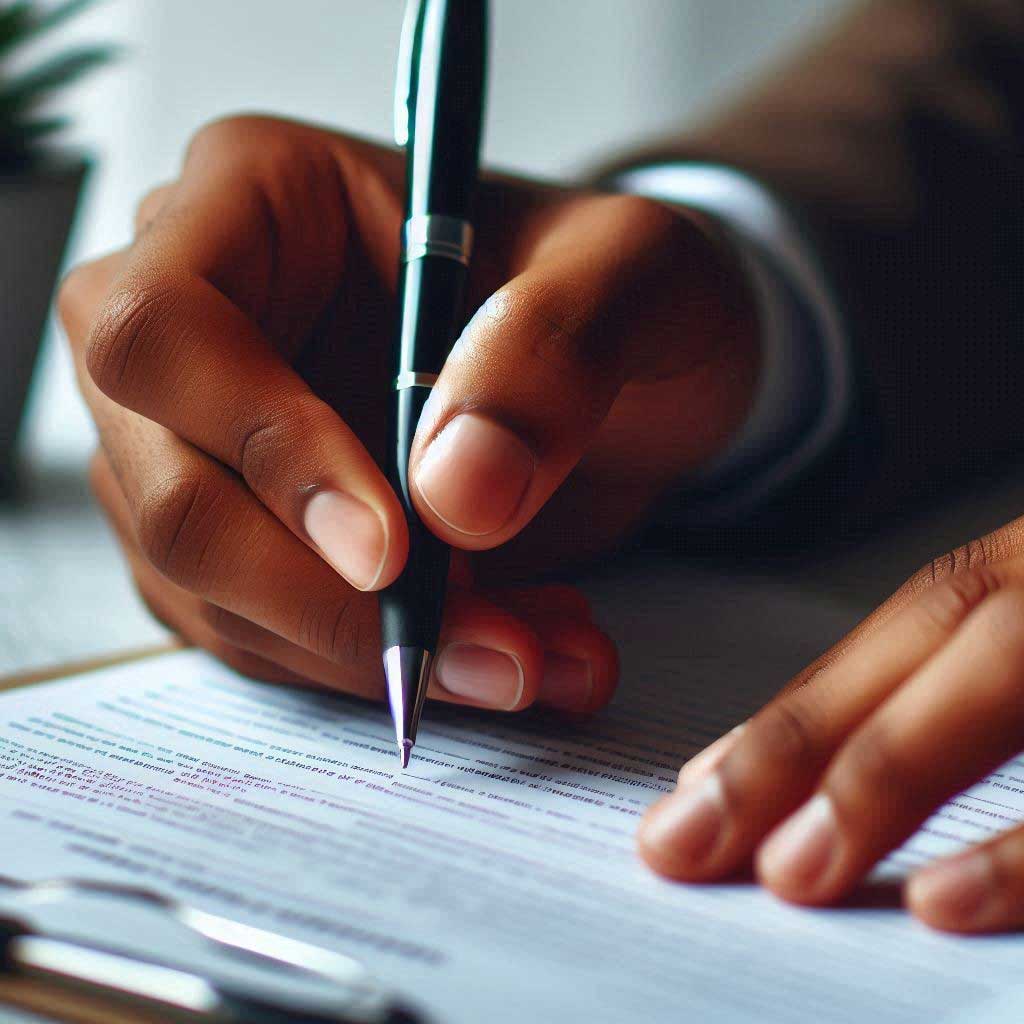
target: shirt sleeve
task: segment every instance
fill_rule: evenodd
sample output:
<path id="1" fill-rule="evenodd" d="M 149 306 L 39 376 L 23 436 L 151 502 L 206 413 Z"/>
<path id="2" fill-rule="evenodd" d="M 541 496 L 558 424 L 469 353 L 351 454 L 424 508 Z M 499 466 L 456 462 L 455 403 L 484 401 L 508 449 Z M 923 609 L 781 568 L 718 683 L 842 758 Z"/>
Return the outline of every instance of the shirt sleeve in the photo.
<path id="1" fill-rule="evenodd" d="M 738 520 L 756 512 L 821 459 L 840 436 L 849 419 L 854 396 L 850 340 L 835 297 L 809 239 L 781 201 L 751 177 L 722 165 L 678 162 L 632 168 L 618 175 L 609 183 L 617 190 L 689 207 L 713 218 L 737 253 L 757 303 L 761 328 L 762 370 L 751 412 L 727 449 L 714 462 L 684 482 L 675 496 L 673 519 L 683 525 Z"/>

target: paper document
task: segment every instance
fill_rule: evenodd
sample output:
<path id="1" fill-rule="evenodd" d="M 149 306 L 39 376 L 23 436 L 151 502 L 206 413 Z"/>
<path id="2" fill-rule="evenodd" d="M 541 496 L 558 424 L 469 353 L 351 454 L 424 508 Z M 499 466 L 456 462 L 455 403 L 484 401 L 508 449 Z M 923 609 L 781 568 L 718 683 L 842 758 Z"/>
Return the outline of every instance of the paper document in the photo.
<path id="1" fill-rule="evenodd" d="M 386 710 L 369 703 L 250 683 L 201 654 L 186 651 L 0 697 L 0 874 L 28 879 L 68 875 L 120 880 L 158 889 L 205 909 L 355 956 L 442 1022 L 469 1024 L 533 1021 L 784 1022 L 942 1021 L 979 1005 L 1019 976 L 1024 941 L 1016 937 L 970 940 L 931 934 L 894 907 L 865 906 L 822 911 L 787 908 L 748 883 L 685 888 L 656 879 L 634 858 L 633 833 L 646 805 L 673 785 L 680 762 L 756 707 L 773 665 L 757 652 L 774 640 L 793 658 L 808 655 L 789 626 L 796 598 L 773 594 L 771 608 L 728 643 L 721 627 L 690 633 L 685 623 L 762 607 L 761 598 L 674 604 L 675 633 L 664 629 L 665 603 L 650 591 L 632 605 L 637 632 L 626 645 L 628 684 L 612 709 L 584 727 L 541 715 L 500 716 L 429 704 L 409 771 L 399 771 Z M 1024 763 L 1015 762 L 944 810 L 886 866 L 890 872 L 1024 819 Z M 840 612 L 823 612 L 824 628 L 846 628 Z"/>

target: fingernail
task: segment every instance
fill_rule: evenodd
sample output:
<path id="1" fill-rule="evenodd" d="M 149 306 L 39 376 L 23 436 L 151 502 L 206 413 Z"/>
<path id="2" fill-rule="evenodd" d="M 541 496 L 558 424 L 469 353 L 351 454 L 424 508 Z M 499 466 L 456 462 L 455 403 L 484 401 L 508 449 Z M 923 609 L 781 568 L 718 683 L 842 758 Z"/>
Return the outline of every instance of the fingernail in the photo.
<path id="1" fill-rule="evenodd" d="M 758 865 L 760 872 L 769 881 L 782 880 L 788 890 L 795 885 L 813 887 L 826 872 L 833 858 L 838 836 L 835 814 L 832 802 L 826 794 L 820 792 L 777 829 L 767 840 L 758 853 Z"/>
<path id="2" fill-rule="evenodd" d="M 522 697 L 524 678 L 522 666 L 517 659 L 507 653 L 473 644 L 457 643 L 447 645 L 441 652 L 435 671 L 438 682 L 451 694 L 485 706 L 506 710 L 516 706 Z"/>
<path id="3" fill-rule="evenodd" d="M 683 789 L 662 800 L 648 816 L 644 826 L 644 843 L 648 848 L 655 847 L 671 862 L 689 868 L 696 868 L 705 862 L 719 842 L 726 820 L 726 803 L 720 779 L 717 774 L 712 774 L 692 788 Z"/>
<path id="4" fill-rule="evenodd" d="M 318 491 L 306 505 L 304 520 L 306 532 L 332 566 L 357 589 L 366 590 L 372 588 L 380 577 L 387 552 L 388 542 L 384 521 L 370 506 L 346 493 L 334 491 Z"/>
<path id="5" fill-rule="evenodd" d="M 516 512 L 534 472 L 535 462 L 532 452 L 514 433 L 482 415 L 466 412 L 454 418 L 429 445 L 416 470 L 416 483 L 423 498 L 432 511 L 451 528 L 467 535 L 480 536 L 492 533 L 504 526 Z"/>
<path id="6" fill-rule="evenodd" d="M 544 670 L 539 697 L 542 702 L 553 707 L 566 710 L 585 711 L 589 706 L 593 691 L 593 682 L 591 666 L 588 661 L 568 655 L 548 651 L 545 655 Z"/>
<path id="7" fill-rule="evenodd" d="M 907 899 L 916 911 L 923 911 L 926 918 L 945 924 L 961 926 L 977 926 L 994 919 L 998 910 L 998 891 L 995 885 L 989 856 L 981 852 L 972 852 L 928 866 L 917 873 L 908 881 Z"/>
<path id="8" fill-rule="evenodd" d="M 740 734 L 747 724 L 742 722 L 727 733 L 720 737 L 685 763 L 679 771 L 679 785 L 690 785 L 717 767 L 734 745 Z"/>

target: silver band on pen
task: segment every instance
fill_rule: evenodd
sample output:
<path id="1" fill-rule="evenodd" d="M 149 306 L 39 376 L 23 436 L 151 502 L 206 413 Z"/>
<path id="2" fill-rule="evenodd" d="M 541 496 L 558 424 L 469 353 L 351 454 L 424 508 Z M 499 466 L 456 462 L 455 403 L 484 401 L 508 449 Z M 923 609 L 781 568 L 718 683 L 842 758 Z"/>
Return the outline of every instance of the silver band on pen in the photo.
<path id="1" fill-rule="evenodd" d="M 473 227 L 467 220 L 436 214 L 410 216 L 403 226 L 402 239 L 402 258 L 404 262 L 411 262 L 429 255 L 450 259 L 468 266 L 473 242 Z"/>
<path id="2" fill-rule="evenodd" d="M 421 387 L 432 388 L 436 383 L 438 379 L 438 374 L 405 370 L 400 372 L 395 379 L 393 385 L 395 390 L 401 390 L 413 387 Z"/>

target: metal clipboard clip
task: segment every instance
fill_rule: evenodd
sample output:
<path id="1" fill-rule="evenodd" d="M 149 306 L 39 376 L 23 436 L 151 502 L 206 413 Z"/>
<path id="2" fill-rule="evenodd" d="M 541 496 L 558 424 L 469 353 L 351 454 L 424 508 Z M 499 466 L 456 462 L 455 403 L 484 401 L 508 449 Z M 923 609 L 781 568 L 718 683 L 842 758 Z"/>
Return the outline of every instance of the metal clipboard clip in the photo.
<path id="1" fill-rule="evenodd" d="M 261 988 L 214 972 L 201 972 L 163 960 L 129 953 L 113 944 L 97 943 L 35 927 L 23 913 L 12 915 L 0 908 L 0 973 L 68 988 L 152 1014 L 159 1013 L 159 1019 L 229 1024 L 292 1024 L 299 1021 L 311 1024 L 420 1024 L 422 1018 L 398 1001 L 356 959 L 204 911 L 149 889 L 87 879 L 70 878 L 28 882 L 0 875 L 0 896 L 12 894 L 41 903 L 82 896 L 99 896 L 157 909 L 208 943 L 272 974 L 275 985 Z M 301 978 L 315 983 L 316 993 L 301 993 L 287 981 Z"/>

